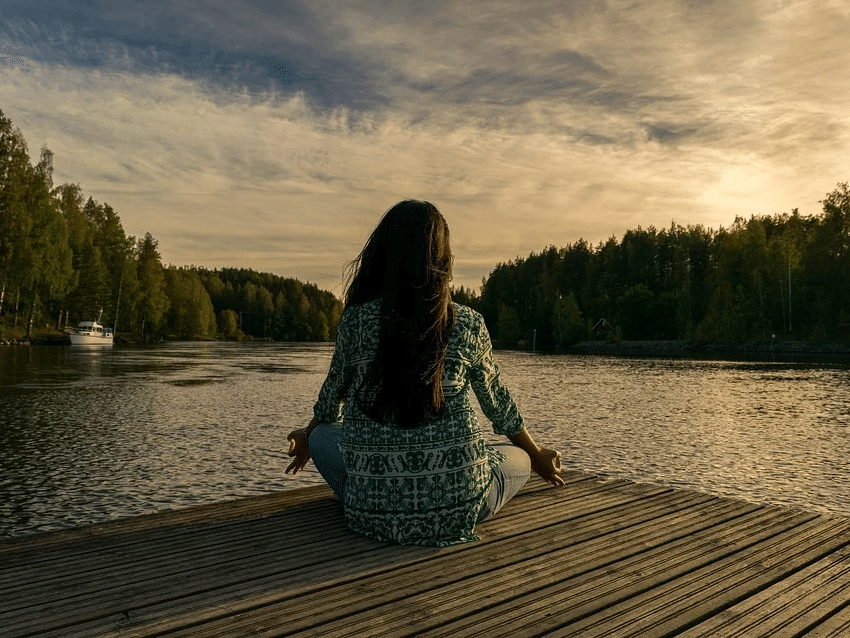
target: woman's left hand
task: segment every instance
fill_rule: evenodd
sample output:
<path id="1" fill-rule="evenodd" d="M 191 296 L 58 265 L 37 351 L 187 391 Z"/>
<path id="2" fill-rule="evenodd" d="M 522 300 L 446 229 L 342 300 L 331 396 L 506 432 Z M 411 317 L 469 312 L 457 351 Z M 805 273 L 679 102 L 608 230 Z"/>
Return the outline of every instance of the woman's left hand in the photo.
<path id="1" fill-rule="evenodd" d="M 538 475 L 549 483 L 555 486 L 563 486 L 565 483 L 561 476 L 561 454 L 557 450 L 546 448 L 540 448 L 538 452 L 530 455 L 532 468 Z"/>
<path id="2" fill-rule="evenodd" d="M 299 471 L 304 468 L 311 458 L 306 428 L 293 430 L 288 436 L 289 444 L 289 449 L 288 456 L 295 457 L 286 470 L 287 475 L 291 470 L 294 476 Z"/>

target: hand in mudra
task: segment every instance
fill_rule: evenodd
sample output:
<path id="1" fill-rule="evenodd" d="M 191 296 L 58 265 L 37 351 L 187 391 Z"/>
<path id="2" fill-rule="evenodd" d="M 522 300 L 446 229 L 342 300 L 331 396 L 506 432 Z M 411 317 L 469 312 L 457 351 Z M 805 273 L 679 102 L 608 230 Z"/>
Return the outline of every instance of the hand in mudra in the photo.
<path id="1" fill-rule="evenodd" d="M 560 486 L 565 484 L 561 476 L 561 453 L 555 450 L 546 448 L 540 448 L 539 454 L 531 455 L 531 466 L 534 472 L 549 483 L 555 486 Z"/>
<path id="2" fill-rule="evenodd" d="M 291 470 L 294 476 L 299 471 L 304 468 L 311 458 L 307 433 L 305 428 L 293 430 L 288 436 L 289 446 L 288 456 L 295 458 L 290 464 L 284 472 L 288 474 Z"/>

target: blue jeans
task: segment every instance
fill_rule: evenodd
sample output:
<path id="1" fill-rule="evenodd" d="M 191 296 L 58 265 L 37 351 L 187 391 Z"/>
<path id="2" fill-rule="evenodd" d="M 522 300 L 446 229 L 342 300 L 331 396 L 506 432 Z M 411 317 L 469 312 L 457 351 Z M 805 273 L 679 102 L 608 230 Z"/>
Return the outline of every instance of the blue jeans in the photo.
<path id="1" fill-rule="evenodd" d="M 494 470 L 490 489 L 478 518 L 479 523 L 492 517 L 525 485 L 531 475 L 530 458 L 523 450 L 509 443 L 503 443 L 492 446 L 507 458 Z M 309 439 L 310 454 L 316 468 L 340 500 L 344 500 L 344 492 L 347 475 L 342 451 L 343 427 L 341 423 L 319 424 L 312 432 Z"/>

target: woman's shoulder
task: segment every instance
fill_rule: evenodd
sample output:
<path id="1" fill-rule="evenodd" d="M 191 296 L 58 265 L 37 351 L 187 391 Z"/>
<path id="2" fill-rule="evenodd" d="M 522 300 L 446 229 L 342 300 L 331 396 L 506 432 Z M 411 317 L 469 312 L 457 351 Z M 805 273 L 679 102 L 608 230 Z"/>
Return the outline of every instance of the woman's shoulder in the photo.
<path id="1" fill-rule="evenodd" d="M 457 322 L 460 324 L 470 326 L 483 324 L 484 320 L 482 315 L 473 309 L 467 306 L 457 303 L 453 303 L 457 318 Z"/>
<path id="2" fill-rule="evenodd" d="M 376 321 L 380 314 L 380 306 L 379 302 L 373 301 L 368 301 L 363 303 L 346 306 L 343 310 L 338 325 L 338 333 L 346 335 L 371 329 L 372 324 Z"/>
<path id="3" fill-rule="evenodd" d="M 342 314 L 343 318 L 350 318 L 376 314 L 380 314 L 380 299 L 376 299 L 357 304 L 353 304 L 345 307 Z"/>
<path id="4" fill-rule="evenodd" d="M 452 340 L 457 348 L 468 351 L 467 353 L 470 358 L 475 358 L 478 352 L 485 348 L 489 338 L 484 318 L 481 314 L 469 307 L 461 304 L 454 304 L 456 316 Z"/>

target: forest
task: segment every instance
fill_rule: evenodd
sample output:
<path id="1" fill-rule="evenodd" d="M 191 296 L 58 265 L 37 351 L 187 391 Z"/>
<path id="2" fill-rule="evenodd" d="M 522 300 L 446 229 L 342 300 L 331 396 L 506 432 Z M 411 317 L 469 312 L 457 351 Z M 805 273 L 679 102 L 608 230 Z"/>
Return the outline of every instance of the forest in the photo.
<path id="1" fill-rule="evenodd" d="M 615 236 L 594 246 L 581 239 L 563 248 L 552 247 L 495 266 L 478 291 L 461 287 L 453 290 L 454 299 L 481 311 L 497 346 L 560 349 L 588 339 L 629 340 L 684 340 L 694 343 L 786 340 L 845 341 L 850 337 L 850 188 L 843 182 L 824 198 L 820 215 L 803 216 L 797 211 L 735 219 L 731 227 L 715 230 L 696 225 L 628 230 L 619 241 Z M 53 154 L 44 147 L 34 164 L 22 134 L 0 110 L 0 340 L 41 331 L 58 334 L 82 320 L 98 318 L 125 339 L 147 343 L 165 338 L 300 341 L 333 341 L 343 304 L 331 293 L 294 279 L 247 269 L 163 265 L 157 242 L 149 232 L 139 239 L 125 234 L 118 214 L 110 205 L 86 198 L 78 184 L 53 185 Z"/>
<path id="2" fill-rule="evenodd" d="M 35 333 L 58 334 L 82 320 L 98 319 L 124 339 L 146 343 L 168 338 L 185 339 L 257 339 L 291 341 L 332 341 L 343 306 L 332 293 L 295 279 L 244 269 L 229 268 L 212 270 L 190 267 L 163 266 L 158 243 L 150 233 L 139 239 L 125 234 L 119 215 L 110 205 L 86 198 L 78 184 L 53 185 L 53 155 L 47 148 L 42 149 L 38 161 L 33 163 L 22 134 L 0 110 L 0 340 L 31 339 Z"/>
<path id="3" fill-rule="evenodd" d="M 846 342 L 850 336 L 850 188 L 843 182 L 822 201 L 822 213 L 803 217 L 796 208 L 789 213 L 736 218 L 730 227 L 713 230 L 697 225 L 628 230 L 619 241 L 614 236 L 593 246 L 581 240 L 562 248 L 550 247 L 538 253 L 496 265 L 478 292 L 460 288 L 454 298 L 482 312 L 495 342 L 502 347 L 530 347 L 535 340 L 538 349 L 557 349 L 590 339 L 629 340 L 683 340 L 693 343 L 737 343 L 754 341 L 793 340 Z"/>

